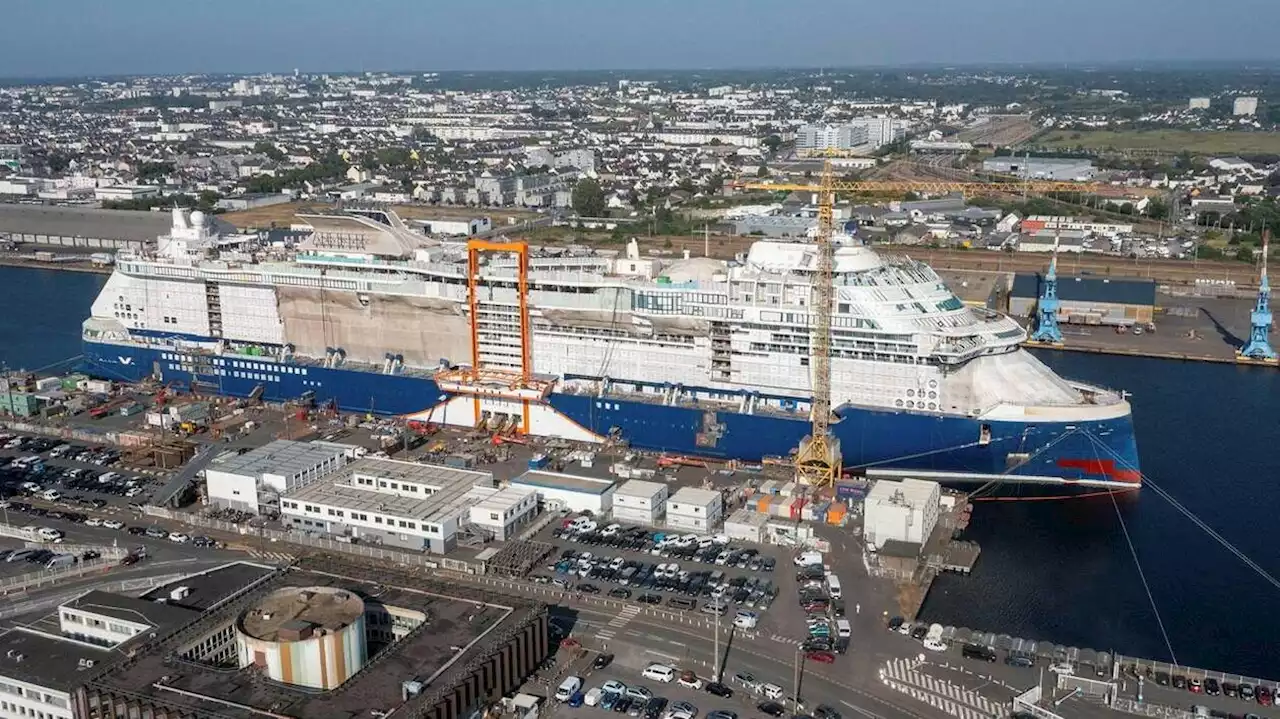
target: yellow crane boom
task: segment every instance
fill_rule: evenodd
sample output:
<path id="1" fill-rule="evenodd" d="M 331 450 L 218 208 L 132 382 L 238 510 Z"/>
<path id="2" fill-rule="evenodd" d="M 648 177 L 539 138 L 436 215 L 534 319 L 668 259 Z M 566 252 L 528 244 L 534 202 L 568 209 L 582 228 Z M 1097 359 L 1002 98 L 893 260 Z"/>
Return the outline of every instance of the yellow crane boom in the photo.
<path id="1" fill-rule="evenodd" d="M 814 319 L 811 324 L 810 359 L 812 389 L 811 434 L 803 439 L 796 454 L 794 467 L 797 479 L 805 485 L 821 489 L 832 485 L 842 472 L 842 458 L 838 439 L 831 434 L 831 361 L 830 352 L 832 317 L 834 249 L 833 245 L 835 192 L 846 192 L 871 194 L 917 192 L 943 193 L 959 191 L 967 195 L 1002 193 L 1094 192 L 1099 188 L 1095 184 L 1049 181 L 972 182 L 938 180 L 916 181 L 839 181 L 835 179 L 831 161 L 826 159 L 819 184 L 751 182 L 733 183 L 737 188 L 761 190 L 813 192 L 817 194 L 818 216 L 817 236 L 818 262 L 811 284 L 810 306 L 814 308 Z"/>

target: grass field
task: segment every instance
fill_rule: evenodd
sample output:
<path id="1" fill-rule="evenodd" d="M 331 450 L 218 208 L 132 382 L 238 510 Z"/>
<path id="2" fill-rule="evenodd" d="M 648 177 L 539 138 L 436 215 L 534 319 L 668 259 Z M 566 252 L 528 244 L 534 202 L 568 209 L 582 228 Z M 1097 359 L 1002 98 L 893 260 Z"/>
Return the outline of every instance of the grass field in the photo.
<path id="1" fill-rule="evenodd" d="M 273 205 L 219 215 L 219 219 L 225 221 L 242 230 L 267 228 L 274 223 L 278 227 L 287 227 L 295 221 L 295 215 L 300 212 L 313 212 L 333 208 L 329 203 L 302 202 Z M 508 217 L 515 217 L 517 222 L 538 217 L 537 213 L 525 210 L 429 206 L 395 206 L 391 208 L 403 219 L 446 218 L 469 218 L 487 216 L 491 218 L 495 227 L 507 224 Z"/>
<path id="2" fill-rule="evenodd" d="M 1081 146 L 1087 149 L 1154 150 L 1178 153 L 1185 151 L 1202 154 L 1280 154 L 1280 132 L 1238 132 L 1234 131 L 1202 132 L 1179 130 L 1157 131 L 1123 131 L 1054 131 L 1034 141 L 1035 144 L 1053 147 L 1072 147 Z"/>

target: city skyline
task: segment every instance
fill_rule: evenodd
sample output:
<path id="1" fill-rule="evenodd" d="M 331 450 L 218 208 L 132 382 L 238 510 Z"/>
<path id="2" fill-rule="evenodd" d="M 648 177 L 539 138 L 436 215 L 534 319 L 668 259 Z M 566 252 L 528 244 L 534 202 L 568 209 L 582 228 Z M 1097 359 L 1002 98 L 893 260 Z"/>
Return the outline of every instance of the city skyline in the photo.
<path id="1" fill-rule="evenodd" d="M 963 4 L 922 0 L 907 7 L 892 5 L 848 8 L 836 0 L 798 0 L 783 7 L 760 0 L 652 0 L 637 6 L 587 0 L 555 0 L 537 6 L 499 0 L 480 6 L 423 7 L 407 0 L 372 0 L 357 5 L 334 0 L 251 2 L 243 0 L 180 3 L 133 0 L 130 13 L 87 0 L 68 0 L 55 4 L 23 0 L 6 9 L 11 27 L 23 29 L 0 44 L 0 77 L 22 77 L 206 73 L 412 71 L 515 71 L 725 69 L 773 67 L 870 67 L 940 65 L 1100 65 L 1138 63 L 1270 61 L 1280 57 L 1266 36 L 1280 21 L 1280 5 L 1259 0 L 1233 0 L 1226 8 L 1187 0 L 1133 0 L 1123 4 L 1086 0 L 1058 7 L 1030 6 L 1020 0 L 985 0 Z M 1233 24 L 1232 31 L 1188 38 L 1186 28 L 1221 27 L 1223 15 L 1251 21 Z"/>

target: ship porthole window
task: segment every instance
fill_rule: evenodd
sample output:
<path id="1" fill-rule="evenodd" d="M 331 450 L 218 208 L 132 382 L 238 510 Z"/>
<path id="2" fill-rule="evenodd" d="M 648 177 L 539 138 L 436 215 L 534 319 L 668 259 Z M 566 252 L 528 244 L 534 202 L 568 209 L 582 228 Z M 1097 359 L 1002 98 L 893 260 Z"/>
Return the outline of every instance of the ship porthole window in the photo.
<path id="1" fill-rule="evenodd" d="M 930 391 L 928 395 L 929 399 L 936 399 L 937 397 L 937 393 L 933 391 Z"/>
<path id="2" fill-rule="evenodd" d="M 912 389 L 908 389 L 906 393 L 908 397 L 914 397 L 916 392 Z"/>
<path id="3" fill-rule="evenodd" d="M 907 408 L 914 408 L 916 402 L 909 400 L 906 403 Z"/>
<path id="4" fill-rule="evenodd" d="M 937 380 L 930 380 L 929 383 L 929 387 L 931 388 L 935 388 L 939 385 L 938 384 Z"/>

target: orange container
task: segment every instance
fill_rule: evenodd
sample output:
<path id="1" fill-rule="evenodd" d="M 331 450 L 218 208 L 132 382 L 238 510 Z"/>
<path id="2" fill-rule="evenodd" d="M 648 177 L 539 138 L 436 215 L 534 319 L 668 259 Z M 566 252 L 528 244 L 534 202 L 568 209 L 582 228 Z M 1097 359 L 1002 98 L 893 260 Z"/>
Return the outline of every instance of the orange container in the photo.
<path id="1" fill-rule="evenodd" d="M 772 497 L 767 495 L 761 497 L 757 503 L 757 512 L 768 514 Z"/>
<path id="2" fill-rule="evenodd" d="M 826 520 L 828 524 L 838 525 L 844 521 L 847 513 L 847 509 L 845 505 L 837 503 L 833 503 L 827 512 Z"/>

